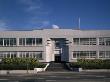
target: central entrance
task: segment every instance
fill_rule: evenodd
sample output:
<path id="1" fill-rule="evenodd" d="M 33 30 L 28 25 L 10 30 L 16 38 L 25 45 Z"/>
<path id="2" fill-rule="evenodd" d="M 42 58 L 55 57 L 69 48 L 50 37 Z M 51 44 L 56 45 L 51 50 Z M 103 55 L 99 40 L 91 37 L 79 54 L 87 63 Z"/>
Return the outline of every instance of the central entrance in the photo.
<path id="1" fill-rule="evenodd" d="M 52 38 L 53 43 L 54 45 L 53 44 L 54 54 L 54 60 L 56 63 L 60 63 L 60 62 L 64 61 L 65 52 L 65 48 L 66 44 L 65 45 L 66 41 L 65 43 L 66 39 L 67 38 Z"/>

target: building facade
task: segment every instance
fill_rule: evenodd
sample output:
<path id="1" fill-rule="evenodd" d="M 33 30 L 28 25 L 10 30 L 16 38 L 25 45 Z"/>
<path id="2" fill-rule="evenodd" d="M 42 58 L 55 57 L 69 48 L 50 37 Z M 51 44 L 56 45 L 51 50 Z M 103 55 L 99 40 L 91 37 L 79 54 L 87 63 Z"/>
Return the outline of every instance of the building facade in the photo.
<path id="1" fill-rule="evenodd" d="M 24 31 L 1 31 L 0 34 L 0 58 L 8 58 L 6 57 L 12 58 L 16 57 L 23 58 L 27 57 L 40 59 L 38 60 L 41 62 L 48 62 L 52 61 L 61 62 L 63 61 L 68 62 L 76 62 L 78 58 L 79 60 L 80 58 L 91 59 L 110 59 L 110 30 L 82 30 L 64 29 L 42 29 L 42 30 Z"/>

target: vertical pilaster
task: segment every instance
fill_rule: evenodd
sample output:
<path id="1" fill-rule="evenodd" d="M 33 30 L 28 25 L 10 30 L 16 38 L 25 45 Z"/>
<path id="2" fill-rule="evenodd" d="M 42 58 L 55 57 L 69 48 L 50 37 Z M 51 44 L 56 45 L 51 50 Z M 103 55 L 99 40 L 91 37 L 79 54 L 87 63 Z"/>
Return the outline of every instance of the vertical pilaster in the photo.
<path id="1" fill-rule="evenodd" d="M 65 55 L 66 59 L 64 60 L 68 61 L 72 61 L 71 60 L 73 56 L 72 57 L 73 52 L 72 54 L 73 49 L 72 51 L 73 47 L 72 49 L 73 45 L 72 47 L 73 43 L 73 38 L 71 37 L 65 39 L 69 41 L 67 42 L 68 44 L 68 48 L 67 46 L 68 49 Z"/>
<path id="2" fill-rule="evenodd" d="M 4 45 L 4 37 L 3 39 L 3 47 Z"/>
<path id="3" fill-rule="evenodd" d="M 24 38 L 25 40 L 25 47 L 26 45 L 26 38 Z"/>
<path id="4" fill-rule="evenodd" d="M 19 54 L 19 52 L 16 53 L 18 59 L 20 57 Z"/>
<path id="5" fill-rule="evenodd" d="M 97 40 L 96 45 L 99 45 L 99 37 L 97 37 L 96 40 L 96 42 Z"/>
<path id="6" fill-rule="evenodd" d="M 79 41 L 78 45 L 80 45 L 80 39 L 79 37 Z"/>
<path id="7" fill-rule="evenodd" d="M 19 46 L 19 38 L 16 38 L 16 45 Z"/>
<path id="8" fill-rule="evenodd" d="M 97 55 L 96 53 L 97 56 L 97 59 L 99 59 L 99 51 L 97 51 Z"/>

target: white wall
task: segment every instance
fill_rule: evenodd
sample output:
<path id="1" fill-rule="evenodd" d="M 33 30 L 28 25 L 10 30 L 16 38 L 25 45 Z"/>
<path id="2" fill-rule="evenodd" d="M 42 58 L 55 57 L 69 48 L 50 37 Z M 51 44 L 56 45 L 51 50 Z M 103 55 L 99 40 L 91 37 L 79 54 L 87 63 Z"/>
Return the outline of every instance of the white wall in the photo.
<path id="1" fill-rule="evenodd" d="M 73 38 L 88 38 L 88 37 L 92 38 L 96 37 L 94 38 L 103 37 L 110 37 L 110 30 L 80 30 L 64 29 L 45 29 L 43 30 L 24 31 L 1 31 L 0 34 L 0 38 L 18 38 L 16 39 L 21 38 L 43 38 L 43 44 L 42 46 L 28 47 L 22 47 L 18 46 L 18 42 L 16 47 L 0 47 L 0 51 L 44 51 L 43 56 L 44 58 L 45 59 L 40 61 L 44 62 L 54 61 L 53 49 L 53 45 L 54 46 L 52 42 L 48 45 L 50 46 L 46 46 L 47 44 L 47 39 L 54 38 L 64 38 L 69 39 L 70 42 L 72 42 Z M 68 44 L 69 46 L 69 54 L 65 55 L 64 55 L 67 59 L 68 57 L 67 55 L 69 55 L 69 62 L 70 61 L 75 61 L 72 58 L 72 51 L 76 51 L 74 50 L 79 51 L 77 50 L 84 51 L 100 51 L 98 50 L 102 51 L 100 50 L 110 51 L 110 46 L 102 46 L 98 45 L 88 46 L 83 45 L 85 46 L 77 46 L 72 43 L 73 44 Z"/>

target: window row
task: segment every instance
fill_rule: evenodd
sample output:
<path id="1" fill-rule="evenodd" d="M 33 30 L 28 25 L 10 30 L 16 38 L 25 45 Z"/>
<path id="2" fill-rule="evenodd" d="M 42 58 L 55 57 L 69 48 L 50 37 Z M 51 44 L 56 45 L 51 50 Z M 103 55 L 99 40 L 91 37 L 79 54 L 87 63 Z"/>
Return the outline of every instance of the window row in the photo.
<path id="1" fill-rule="evenodd" d="M 97 55 L 96 51 L 73 51 L 73 58 L 97 58 L 97 56 L 96 53 Z M 107 58 L 105 59 L 110 58 L 110 51 L 99 51 L 99 58 Z"/>
<path id="2" fill-rule="evenodd" d="M 19 45 L 26 46 L 32 46 L 41 45 L 42 43 L 42 38 L 19 38 Z"/>
<path id="3" fill-rule="evenodd" d="M 97 42 L 96 38 L 73 38 L 74 45 L 96 45 L 97 43 Z M 110 46 L 110 37 L 100 37 L 99 40 L 99 45 L 103 45 Z"/>
<path id="4" fill-rule="evenodd" d="M 42 38 L 19 38 L 19 45 L 22 46 L 32 46 L 41 45 L 42 43 Z M 3 46 L 17 46 L 17 42 L 16 38 L 0 38 L 0 44 L 1 48 Z"/>
<path id="5" fill-rule="evenodd" d="M 99 45 L 103 45 L 110 46 L 110 37 L 101 37 L 103 38 L 99 38 Z"/>
<path id="6" fill-rule="evenodd" d="M 96 51 L 73 51 L 73 58 L 80 58 L 78 59 L 83 58 L 96 58 Z"/>
<path id="7" fill-rule="evenodd" d="M 16 38 L 0 38 L 0 46 L 16 46 Z"/>
<path id="8" fill-rule="evenodd" d="M 110 51 L 100 51 L 99 54 L 99 58 L 110 58 Z"/>
<path id="9" fill-rule="evenodd" d="M 73 38 L 73 41 L 75 45 L 96 45 L 96 41 L 97 43 L 96 38 Z"/>
<path id="10" fill-rule="evenodd" d="M 42 57 L 42 51 L 37 51 L 39 52 L 0 52 L 0 59 L 3 58 L 13 58 L 17 57 L 22 58 L 36 58 L 40 60 L 44 59 Z"/>
<path id="11" fill-rule="evenodd" d="M 20 58 L 24 58 L 28 57 L 29 58 L 36 58 L 40 60 L 42 60 L 43 59 L 42 54 L 43 54 L 42 51 L 38 51 L 40 52 L 19 52 L 19 56 Z"/>

